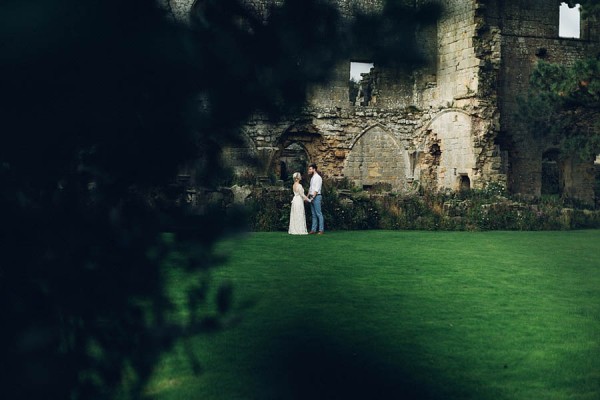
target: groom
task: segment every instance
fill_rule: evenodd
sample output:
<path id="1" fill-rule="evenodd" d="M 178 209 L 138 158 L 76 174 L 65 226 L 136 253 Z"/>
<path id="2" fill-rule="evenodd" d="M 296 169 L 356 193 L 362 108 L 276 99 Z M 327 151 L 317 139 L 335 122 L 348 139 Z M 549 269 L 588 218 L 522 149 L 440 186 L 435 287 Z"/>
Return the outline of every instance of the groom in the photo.
<path id="1" fill-rule="evenodd" d="M 322 196 L 322 179 L 318 172 L 318 168 L 316 164 L 309 164 L 308 173 L 311 177 L 308 197 L 311 201 L 310 202 L 312 217 L 312 227 L 309 234 L 317 234 L 322 235 L 324 232 L 324 220 L 321 208 Z"/>

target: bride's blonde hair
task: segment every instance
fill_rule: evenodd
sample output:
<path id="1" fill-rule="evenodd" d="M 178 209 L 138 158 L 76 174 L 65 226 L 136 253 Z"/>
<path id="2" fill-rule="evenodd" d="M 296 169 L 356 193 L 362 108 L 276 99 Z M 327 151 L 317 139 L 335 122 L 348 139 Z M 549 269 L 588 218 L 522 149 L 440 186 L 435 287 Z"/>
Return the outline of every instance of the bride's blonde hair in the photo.
<path id="1" fill-rule="evenodd" d="M 292 174 L 294 180 L 299 180 L 301 178 L 301 174 L 299 172 L 295 172 L 294 174 L 293 172 L 293 176 Z"/>

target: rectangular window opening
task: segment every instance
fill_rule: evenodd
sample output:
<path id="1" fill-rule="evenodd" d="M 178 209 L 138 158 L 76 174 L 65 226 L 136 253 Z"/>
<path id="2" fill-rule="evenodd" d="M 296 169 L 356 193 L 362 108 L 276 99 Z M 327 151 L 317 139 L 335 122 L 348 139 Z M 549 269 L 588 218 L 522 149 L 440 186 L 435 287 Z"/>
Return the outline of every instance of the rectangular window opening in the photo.
<path id="1" fill-rule="evenodd" d="M 580 38 L 580 24 L 581 20 L 580 11 L 580 4 L 576 4 L 576 6 L 572 8 L 569 8 L 568 3 L 562 2 L 560 6 L 559 29 L 559 37 L 568 38 Z"/>
<path id="2" fill-rule="evenodd" d="M 373 89 L 372 80 L 370 76 L 374 64 L 370 62 L 351 62 L 350 65 L 349 90 L 349 100 L 354 106 L 356 104 L 365 106 L 370 104 Z"/>

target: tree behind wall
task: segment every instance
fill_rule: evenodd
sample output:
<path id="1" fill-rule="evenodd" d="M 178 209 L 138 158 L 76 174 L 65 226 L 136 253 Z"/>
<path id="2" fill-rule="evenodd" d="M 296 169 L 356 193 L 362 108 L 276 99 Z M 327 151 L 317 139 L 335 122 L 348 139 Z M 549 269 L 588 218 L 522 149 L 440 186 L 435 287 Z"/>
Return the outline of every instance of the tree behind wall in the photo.
<path id="1" fill-rule="evenodd" d="M 576 156 L 584 160 L 593 160 L 600 151 L 600 54 L 576 61 L 571 65 L 554 64 L 540 61 L 532 73 L 530 79 L 531 88 L 526 99 L 520 101 L 519 118 L 534 135 L 546 137 L 560 144 L 564 153 L 568 156 Z M 582 17 L 597 21 L 600 16 L 600 3 L 596 0 L 566 1 L 570 8 L 580 3 Z"/>
<path id="2" fill-rule="evenodd" d="M 582 11 L 581 17 L 586 18 L 590 17 L 597 18 L 600 14 L 600 3 L 596 0 L 578 0 L 574 1 L 568 0 L 564 2 L 566 2 L 571 9 L 579 4 L 581 7 L 581 13 Z"/>
<path id="3" fill-rule="evenodd" d="M 519 117 L 534 136 L 544 137 L 560 144 L 565 155 L 576 156 L 584 160 L 593 160 L 600 151 L 600 121 L 599 117 L 600 103 L 600 58 L 589 58 L 580 60 L 569 66 L 539 62 L 532 74 L 530 79 L 531 89 L 527 97 L 520 102 Z"/>

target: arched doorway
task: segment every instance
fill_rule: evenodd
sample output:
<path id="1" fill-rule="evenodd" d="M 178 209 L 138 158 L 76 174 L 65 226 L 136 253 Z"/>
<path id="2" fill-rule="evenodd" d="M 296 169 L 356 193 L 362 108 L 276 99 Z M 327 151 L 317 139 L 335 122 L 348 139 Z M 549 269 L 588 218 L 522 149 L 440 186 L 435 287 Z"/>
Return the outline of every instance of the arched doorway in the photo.
<path id="1" fill-rule="evenodd" d="M 471 185 L 470 178 L 465 174 L 459 176 L 459 186 L 458 184 L 459 191 L 467 191 L 471 189 Z"/>
<path id="2" fill-rule="evenodd" d="M 308 156 L 305 148 L 299 142 L 293 142 L 287 146 L 282 150 L 279 162 L 280 167 L 279 176 L 281 180 L 285 181 L 291 178 L 292 175 L 295 171 L 304 174 L 308 166 Z"/>

